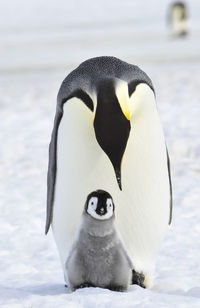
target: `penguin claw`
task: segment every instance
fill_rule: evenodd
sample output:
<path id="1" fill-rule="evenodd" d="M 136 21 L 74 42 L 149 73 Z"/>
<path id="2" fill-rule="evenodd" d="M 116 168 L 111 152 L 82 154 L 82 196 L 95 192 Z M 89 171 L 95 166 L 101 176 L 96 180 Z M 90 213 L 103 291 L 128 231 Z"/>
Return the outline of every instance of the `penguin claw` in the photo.
<path id="1" fill-rule="evenodd" d="M 74 290 L 85 288 L 94 287 L 92 284 L 88 283 L 84 283 L 78 286 L 74 287 Z"/>
<path id="2" fill-rule="evenodd" d="M 132 284 L 136 284 L 140 286 L 141 287 L 146 288 L 144 284 L 145 277 L 143 273 L 139 273 L 134 270 L 132 270 Z"/>
<path id="3" fill-rule="evenodd" d="M 128 289 L 126 287 L 122 286 L 112 285 L 114 286 L 110 286 L 106 288 L 112 291 L 120 292 L 124 292 Z"/>

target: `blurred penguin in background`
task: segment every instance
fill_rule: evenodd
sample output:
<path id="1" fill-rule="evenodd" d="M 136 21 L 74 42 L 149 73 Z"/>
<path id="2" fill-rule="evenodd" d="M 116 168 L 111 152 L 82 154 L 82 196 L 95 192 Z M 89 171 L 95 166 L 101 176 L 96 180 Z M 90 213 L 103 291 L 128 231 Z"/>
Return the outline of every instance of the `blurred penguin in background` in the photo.
<path id="1" fill-rule="evenodd" d="M 172 36 L 177 37 L 182 37 L 187 35 L 188 33 L 188 25 L 187 20 L 188 16 L 187 12 L 187 8 L 184 2 L 178 1 L 179 2 L 175 2 L 170 6 L 169 15 L 169 23 Z"/>

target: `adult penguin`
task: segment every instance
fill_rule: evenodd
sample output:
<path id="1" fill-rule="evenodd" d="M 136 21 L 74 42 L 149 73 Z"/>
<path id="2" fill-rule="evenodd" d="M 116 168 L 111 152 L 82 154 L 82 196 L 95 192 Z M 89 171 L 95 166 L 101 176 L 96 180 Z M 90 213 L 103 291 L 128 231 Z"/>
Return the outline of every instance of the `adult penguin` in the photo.
<path id="1" fill-rule="evenodd" d="M 82 206 L 88 193 L 97 189 L 107 190 L 118 203 L 116 224 L 120 232 L 133 263 L 133 282 L 148 288 L 151 284 L 157 255 L 164 235 L 168 225 L 171 221 L 172 207 L 169 159 L 155 101 L 154 89 L 150 78 L 137 66 L 129 64 L 114 57 L 96 57 L 83 62 L 64 79 L 58 92 L 56 113 L 49 152 L 46 234 L 51 224 L 59 252 L 63 270 L 74 233 L 80 223 L 82 211 Z M 68 280 L 65 274 L 66 284 Z"/>
<path id="2" fill-rule="evenodd" d="M 187 35 L 188 33 L 188 15 L 187 8 L 184 2 L 180 1 L 175 1 L 177 2 L 172 3 L 169 10 L 169 14 L 168 19 L 171 30 L 172 35 L 175 37 L 183 37 Z"/>

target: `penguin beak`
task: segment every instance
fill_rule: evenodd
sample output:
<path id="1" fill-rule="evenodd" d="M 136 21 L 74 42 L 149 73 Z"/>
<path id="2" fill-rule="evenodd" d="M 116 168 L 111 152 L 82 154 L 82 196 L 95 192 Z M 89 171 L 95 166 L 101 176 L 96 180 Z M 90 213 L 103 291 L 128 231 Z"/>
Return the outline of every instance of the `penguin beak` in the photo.
<path id="1" fill-rule="evenodd" d="M 115 173 L 118 185 L 120 190 L 122 191 L 121 176 L 121 170 L 119 168 L 115 168 Z"/>
<path id="2" fill-rule="evenodd" d="M 97 208 L 96 213 L 97 211 L 97 214 L 101 216 L 104 215 L 105 215 L 105 210 L 102 206 L 102 208 Z"/>
<path id="3" fill-rule="evenodd" d="M 97 99 L 97 106 L 94 118 L 94 127 L 96 139 L 98 143 L 104 152 L 108 157 L 113 166 L 115 173 L 116 179 L 120 190 L 122 190 L 121 175 L 121 168 L 123 156 L 125 151 L 131 127 L 130 121 L 126 116 L 123 111 L 120 104 L 115 92 L 115 86 L 112 80 L 109 80 L 99 85 Z"/>
<path id="4" fill-rule="evenodd" d="M 124 120 L 126 121 L 125 126 L 123 122 L 123 126 L 117 125 L 121 123 L 112 123 L 111 127 L 106 128 L 106 125 L 98 125 L 97 122 L 98 124 L 97 118 L 95 118 L 94 125 L 95 129 L 95 133 L 97 141 L 102 149 L 108 157 L 113 166 L 115 173 L 116 179 L 120 190 L 122 190 L 121 172 L 122 162 L 123 157 L 128 139 L 130 130 L 130 123 L 128 120 Z M 105 121 L 105 117 L 104 120 L 102 121 Z"/>

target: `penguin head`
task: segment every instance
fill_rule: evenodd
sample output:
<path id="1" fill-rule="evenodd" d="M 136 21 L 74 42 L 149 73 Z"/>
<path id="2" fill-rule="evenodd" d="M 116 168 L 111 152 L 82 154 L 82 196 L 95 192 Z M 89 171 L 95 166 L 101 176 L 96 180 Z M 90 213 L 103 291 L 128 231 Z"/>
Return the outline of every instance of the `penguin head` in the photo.
<path id="1" fill-rule="evenodd" d="M 104 79 L 100 80 L 97 86 L 97 103 L 95 111 L 94 122 L 94 128 L 97 141 L 103 150 L 110 160 L 113 166 L 118 184 L 120 190 L 122 190 L 121 179 L 121 172 L 122 160 L 126 147 L 129 136 L 131 126 L 130 123 L 129 100 L 127 83 L 121 81 L 120 83 L 117 79 Z"/>
<path id="2" fill-rule="evenodd" d="M 85 206 L 85 212 L 93 218 L 97 220 L 107 220 L 114 216 L 114 204 L 111 195 L 107 192 L 103 190 L 98 190 L 90 193 L 87 198 Z"/>

